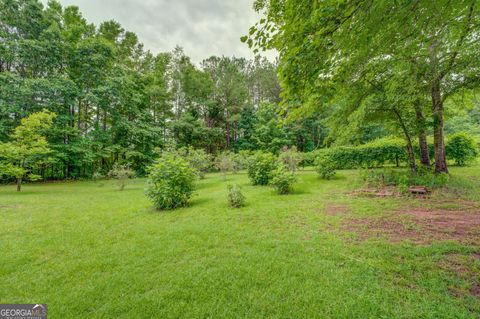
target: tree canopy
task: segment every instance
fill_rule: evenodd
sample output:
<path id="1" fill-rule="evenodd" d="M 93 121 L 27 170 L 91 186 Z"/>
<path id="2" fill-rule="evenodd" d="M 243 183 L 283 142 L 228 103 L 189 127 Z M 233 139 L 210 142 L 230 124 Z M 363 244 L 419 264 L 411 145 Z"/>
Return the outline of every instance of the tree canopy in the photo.
<path id="1" fill-rule="evenodd" d="M 331 123 L 334 128 L 346 127 L 356 123 L 372 122 L 372 118 L 384 122 L 392 119 L 403 132 L 408 143 L 412 139 L 410 135 L 418 135 L 421 144 L 425 143 L 426 115 L 430 116 L 435 148 L 435 167 L 437 172 L 447 172 L 444 136 L 444 101 L 464 91 L 478 87 L 479 81 L 479 31 L 480 13 L 476 1 L 375 1 L 371 0 L 335 1 L 257 0 L 254 8 L 264 16 L 242 40 L 255 49 L 277 49 L 280 54 L 279 70 L 284 109 L 292 117 L 297 118 L 318 110 L 342 115 Z M 428 166 L 428 159 L 422 155 L 422 162 Z"/>

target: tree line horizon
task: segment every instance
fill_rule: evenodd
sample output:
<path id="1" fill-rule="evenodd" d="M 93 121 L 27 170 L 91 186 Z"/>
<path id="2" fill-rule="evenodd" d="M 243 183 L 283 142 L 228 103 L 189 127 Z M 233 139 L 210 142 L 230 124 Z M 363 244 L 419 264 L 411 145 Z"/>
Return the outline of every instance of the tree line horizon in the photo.
<path id="1" fill-rule="evenodd" d="M 402 136 L 406 142 L 406 150 L 412 171 L 416 170 L 414 138 L 418 139 L 421 164 L 430 166 L 427 137 L 433 132 L 435 154 L 434 158 L 436 173 L 447 172 L 444 133 L 444 104 L 452 103 L 451 118 L 471 117 L 471 125 L 476 128 L 479 105 L 471 93 L 477 85 L 475 54 L 465 55 L 463 51 L 472 52 L 478 45 L 469 43 L 477 31 L 478 9 L 473 5 L 455 5 L 454 14 L 460 15 L 457 34 L 438 35 L 438 43 L 425 62 L 423 55 L 414 55 L 415 40 L 403 46 L 392 41 L 384 45 L 378 44 L 378 52 L 372 53 L 365 37 L 380 41 L 393 36 L 391 32 L 379 34 L 370 18 L 388 7 L 385 3 L 374 5 L 369 1 L 356 1 L 343 5 L 285 1 L 281 7 L 274 4 L 278 1 L 255 1 L 254 8 L 265 16 L 242 40 L 255 49 L 277 49 L 280 53 L 279 59 L 273 62 L 259 56 L 253 59 L 212 56 L 195 65 L 179 45 L 173 51 L 154 54 L 144 48 L 135 33 L 125 30 L 117 21 L 106 21 L 97 26 L 86 21 L 77 6 L 63 6 L 57 1 L 51 1 L 45 6 L 37 0 L 4 0 L 0 7 L 0 143 L 10 142 L 14 132 L 24 118 L 44 110 L 53 113 L 52 125 L 44 131 L 50 152 L 38 156 L 29 168 L 44 179 L 90 178 L 97 172 L 107 172 L 118 163 L 127 165 L 143 176 L 164 149 L 187 147 L 202 149 L 211 154 L 258 150 L 277 153 L 285 147 L 295 147 L 303 153 L 332 145 L 358 145 L 388 136 Z M 452 99 L 466 92 L 470 94 L 471 106 L 467 109 L 456 106 Z M 406 5 L 391 14 L 393 21 L 383 22 L 392 28 L 410 7 Z M 362 25 L 357 40 L 352 39 L 346 30 Z M 431 58 L 444 53 L 452 59 L 444 63 L 443 55 L 433 69 Z M 443 52 L 448 44 L 459 42 L 454 52 Z M 401 58 L 389 59 L 396 51 L 402 52 Z M 293 32 L 296 28 L 305 28 L 305 33 Z M 313 34 L 321 34 L 319 38 L 309 42 Z M 445 92 L 446 80 L 452 88 Z M 429 94 L 434 106 L 428 107 Z M 435 82 L 425 80 L 433 74 Z M 458 132 L 457 127 L 452 126 L 450 132 Z"/>

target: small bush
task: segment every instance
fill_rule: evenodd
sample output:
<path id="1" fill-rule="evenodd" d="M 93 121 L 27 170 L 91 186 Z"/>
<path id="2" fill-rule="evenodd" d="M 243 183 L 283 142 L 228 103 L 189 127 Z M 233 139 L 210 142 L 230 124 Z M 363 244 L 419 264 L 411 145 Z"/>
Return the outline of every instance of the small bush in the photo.
<path id="1" fill-rule="evenodd" d="M 99 181 L 102 181 L 105 177 L 101 172 L 97 171 L 95 171 L 92 175 L 92 179 L 94 183 L 95 183 L 100 187 L 104 185 L 104 183 L 102 182 L 99 183 Z"/>
<path id="2" fill-rule="evenodd" d="M 312 152 L 300 153 L 301 155 L 301 160 L 299 164 L 300 167 L 303 168 L 310 166 L 314 166 L 315 165 L 315 161 L 317 156 L 317 152 L 313 151 Z"/>
<path id="3" fill-rule="evenodd" d="M 328 180 L 332 178 L 336 173 L 335 168 L 336 166 L 332 159 L 326 156 L 319 156 L 315 161 L 316 169 L 321 179 L 325 179 Z"/>
<path id="4" fill-rule="evenodd" d="M 134 171 L 132 170 L 126 165 L 115 164 L 108 174 L 108 177 L 111 178 L 115 179 L 118 181 L 118 185 L 120 190 L 123 191 L 128 182 L 128 180 L 134 177 Z"/>
<path id="5" fill-rule="evenodd" d="M 181 148 L 176 151 L 180 157 L 182 157 L 186 159 L 191 167 L 195 170 L 197 175 L 200 179 L 204 179 L 207 172 L 209 172 L 212 168 L 212 159 L 211 155 L 206 153 L 203 149 L 194 149 L 192 146 L 187 148 Z"/>
<path id="6" fill-rule="evenodd" d="M 95 183 L 100 180 L 104 178 L 103 174 L 100 173 L 102 172 L 96 171 L 92 174 L 92 179 Z"/>
<path id="7" fill-rule="evenodd" d="M 288 147 L 284 147 L 282 151 L 279 156 L 279 160 L 291 171 L 294 172 L 298 169 L 299 164 L 302 160 L 302 154 L 298 152 L 296 147 L 294 146 L 289 149 Z"/>
<path id="8" fill-rule="evenodd" d="M 148 182 L 148 187 L 146 191 L 147 196 L 153 201 L 155 208 L 163 210 L 168 210 L 182 207 L 187 205 L 194 191 L 196 173 L 194 169 L 190 166 L 188 161 L 180 157 L 174 153 L 164 153 L 160 159 L 150 170 Z"/>
<path id="9" fill-rule="evenodd" d="M 284 164 L 279 164 L 276 169 L 272 173 L 271 186 L 275 189 L 278 194 L 286 194 L 290 193 L 292 189 L 292 185 L 297 181 L 296 177 L 293 172 L 289 171 L 289 170 Z"/>
<path id="10" fill-rule="evenodd" d="M 446 146 L 446 154 L 447 158 L 455 160 L 456 164 L 460 166 L 464 166 L 469 162 L 475 159 L 478 155 L 478 151 L 475 140 L 474 138 L 465 133 L 458 133 L 449 137 Z"/>
<path id="11" fill-rule="evenodd" d="M 241 191 L 241 187 L 237 185 L 231 186 L 233 185 L 229 185 L 227 186 L 228 196 L 228 201 L 230 206 L 234 208 L 239 208 L 244 206 L 245 204 L 245 197 Z"/>
<path id="12" fill-rule="evenodd" d="M 272 172 L 276 167 L 276 159 L 273 154 L 269 153 L 259 152 L 253 155 L 249 161 L 248 170 L 248 175 L 253 185 L 268 185 L 272 176 Z"/>
<path id="13" fill-rule="evenodd" d="M 232 155 L 232 159 L 234 163 L 233 171 L 236 173 L 248 167 L 249 160 L 252 155 L 252 151 L 250 151 L 243 150 L 238 153 L 236 153 Z"/>
<path id="14" fill-rule="evenodd" d="M 234 170 L 235 163 L 234 162 L 230 153 L 224 152 L 219 155 L 216 159 L 215 163 L 217 168 L 222 172 L 223 178 L 225 180 L 227 179 L 227 175 L 229 171 L 230 172 Z"/>

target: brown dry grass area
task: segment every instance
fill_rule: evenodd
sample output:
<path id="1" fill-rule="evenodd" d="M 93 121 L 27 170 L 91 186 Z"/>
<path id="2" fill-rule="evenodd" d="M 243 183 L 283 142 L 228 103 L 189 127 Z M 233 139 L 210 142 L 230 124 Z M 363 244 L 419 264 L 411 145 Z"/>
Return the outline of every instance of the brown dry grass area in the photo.
<path id="1" fill-rule="evenodd" d="M 470 206 L 458 208 L 449 209 L 430 207 L 411 208 L 395 212 L 386 216 L 379 218 L 358 218 L 346 220 L 342 227 L 344 230 L 357 233 L 360 240 L 378 237 L 385 237 L 392 242 L 398 242 L 406 240 L 419 244 L 428 244 L 434 241 L 451 240 L 467 244 L 480 244 L 480 210 L 474 209 Z"/>

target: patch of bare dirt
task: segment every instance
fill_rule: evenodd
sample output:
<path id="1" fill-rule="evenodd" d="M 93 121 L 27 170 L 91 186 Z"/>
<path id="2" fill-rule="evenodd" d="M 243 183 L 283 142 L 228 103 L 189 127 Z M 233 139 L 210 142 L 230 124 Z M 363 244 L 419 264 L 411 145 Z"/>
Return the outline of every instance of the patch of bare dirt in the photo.
<path id="1" fill-rule="evenodd" d="M 409 240 L 415 243 L 422 244 L 428 244 L 434 241 L 443 240 L 452 240 L 464 243 L 475 244 L 480 244 L 480 211 L 458 210 L 450 210 L 430 208 L 413 208 L 402 211 L 399 211 L 384 217 L 373 219 L 371 218 L 353 219 L 346 221 L 343 228 L 348 231 L 356 232 L 360 239 L 365 239 L 377 237 L 386 237 L 392 242 L 399 242 L 405 240 Z"/>
<path id="2" fill-rule="evenodd" d="M 480 298 L 480 286 L 479 284 L 475 284 L 470 290 L 470 294 L 478 298 Z"/>
<path id="3" fill-rule="evenodd" d="M 386 187 L 376 188 L 364 188 L 356 190 L 350 193 L 350 195 L 354 196 L 367 197 L 385 197 L 400 196 L 400 194 L 396 188 L 397 187 L 389 186 L 384 186 Z"/>

